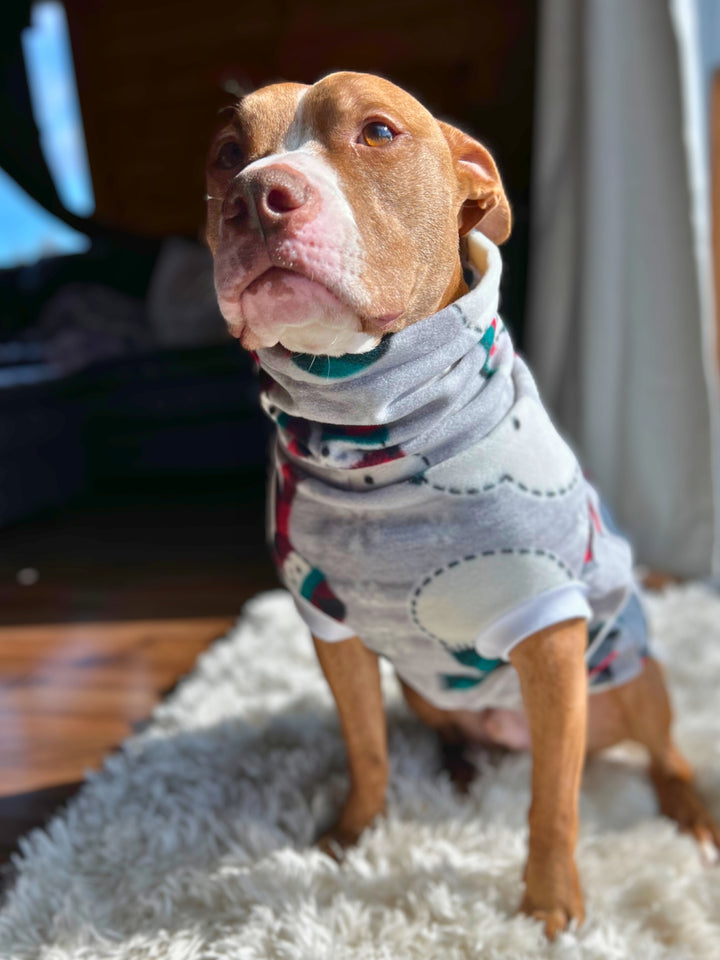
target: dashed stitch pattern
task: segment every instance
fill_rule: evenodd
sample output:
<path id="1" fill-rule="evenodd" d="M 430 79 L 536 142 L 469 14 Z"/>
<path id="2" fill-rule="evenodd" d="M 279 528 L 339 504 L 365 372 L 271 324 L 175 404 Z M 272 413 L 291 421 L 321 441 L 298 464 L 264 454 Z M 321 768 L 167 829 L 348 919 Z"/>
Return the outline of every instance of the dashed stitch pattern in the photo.
<path id="1" fill-rule="evenodd" d="M 468 554 L 461 559 L 452 561 L 425 578 L 422 582 L 413 592 L 410 603 L 410 612 L 413 623 L 424 635 L 446 646 L 444 639 L 435 634 L 424 626 L 418 616 L 417 607 L 418 601 L 427 587 L 436 579 L 449 570 L 465 562 L 470 562 L 479 558 L 500 555 L 532 555 L 546 558 L 554 563 L 566 576 L 571 581 L 575 579 L 573 572 L 557 555 L 548 550 L 537 548 L 504 548 L 497 550 L 488 550 L 475 554 Z"/>
<path id="2" fill-rule="evenodd" d="M 464 495 L 471 496 L 481 494 L 497 488 L 504 483 L 512 484 L 524 492 L 536 497 L 545 498 L 561 497 L 572 491 L 581 479 L 582 475 L 580 468 L 576 467 L 571 480 L 566 486 L 553 490 L 542 490 L 534 488 L 530 488 L 525 484 L 517 480 L 509 474 L 504 474 L 499 480 L 486 484 L 481 487 L 469 487 L 465 488 L 454 486 L 445 486 L 426 479 L 429 486 L 435 490 L 452 495 L 460 496 Z"/>
<path id="3" fill-rule="evenodd" d="M 484 325 L 472 322 L 458 303 L 455 302 L 449 305 L 449 309 L 453 310 L 457 315 L 466 329 L 471 331 L 481 337 L 487 334 L 492 325 L 492 321 Z M 497 315 L 494 315 L 492 319 L 495 320 L 497 327 L 495 335 L 495 344 L 501 335 L 507 333 L 505 326 Z"/>

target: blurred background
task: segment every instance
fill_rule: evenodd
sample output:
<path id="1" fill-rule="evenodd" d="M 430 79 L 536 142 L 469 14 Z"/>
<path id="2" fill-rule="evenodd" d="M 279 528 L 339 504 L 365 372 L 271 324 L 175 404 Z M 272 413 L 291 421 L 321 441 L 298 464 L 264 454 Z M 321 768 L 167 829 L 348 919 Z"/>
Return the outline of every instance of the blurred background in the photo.
<path id="1" fill-rule="evenodd" d="M 720 490 L 720 429 L 714 277 L 720 274 L 720 129 L 720 6 L 713 0 L 367 0 L 363 4 L 286 0 L 201 4 L 196 0 L 11 0 L 3 6 L 0 51 L 0 593 L 0 851 L 74 789 L 83 772 L 146 718 L 154 701 L 189 669 L 200 649 L 231 625 L 245 598 L 276 583 L 263 542 L 264 461 L 267 438 L 249 360 L 227 334 L 214 302 L 210 257 L 203 244 L 205 154 L 218 109 L 243 91 L 280 79 L 310 82 L 337 68 L 378 72 L 411 90 L 436 114 L 470 131 L 491 148 L 514 209 L 515 229 L 504 249 L 502 309 L 520 350 L 528 355 L 545 399 L 637 548 L 639 563 L 670 576 L 709 578 L 720 567 L 715 504 Z"/>

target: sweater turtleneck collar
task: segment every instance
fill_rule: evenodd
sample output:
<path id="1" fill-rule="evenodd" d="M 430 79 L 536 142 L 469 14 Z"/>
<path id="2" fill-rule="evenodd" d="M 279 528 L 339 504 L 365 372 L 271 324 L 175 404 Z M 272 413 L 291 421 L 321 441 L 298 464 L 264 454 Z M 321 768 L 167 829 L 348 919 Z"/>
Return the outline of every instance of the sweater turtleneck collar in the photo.
<path id="1" fill-rule="evenodd" d="M 514 355 L 509 336 L 497 314 L 501 265 L 499 249 L 476 230 L 467 237 L 466 277 L 472 286 L 468 293 L 440 311 L 395 334 L 386 335 L 375 348 L 365 353 L 331 357 L 293 353 L 280 346 L 257 351 L 261 369 L 261 398 L 264 409 L 277 424 L 279 452 L 298 468 L 335 486 L 365 489 L 416 478 L 424 470 L 482 439 L 506 413 L 515 395 L 510 374 Z"/>

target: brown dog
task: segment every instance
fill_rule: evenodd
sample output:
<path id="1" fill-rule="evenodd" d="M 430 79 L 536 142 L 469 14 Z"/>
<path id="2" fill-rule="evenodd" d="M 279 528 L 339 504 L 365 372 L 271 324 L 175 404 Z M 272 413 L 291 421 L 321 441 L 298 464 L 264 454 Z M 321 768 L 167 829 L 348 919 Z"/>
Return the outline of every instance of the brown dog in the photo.
<path id="1" fill-rule="evenodd" d="M 444 319 L 468 292 L 458 242 L 473 230 L 500 244 L 510 232 L 510 211 L 495 164 L 485 148 L 464 133 L 435 119 L 413 97 L 382 78 L 338 72 L 311 86 L 276 84 L 249 95 L 228 112 L 208 161 L 208 239 L 214 255 L 217 293 L 230 330 L 246 348 L 256 351 L 266 375 L 265 401 L 280 430 L 275 545 L 279 566 L 309 624 L 321 609 L 324 627 L 313 631 L 318 657 L 336 700 L 349 759 L 351 789 L 337 823 L 319 842 L 329 853 L 351 844 L 384 808 L 389 768 L 378 665 L 378 643 L 352 635 L 346 624 L 334 634 L 326 621 L 342 622 L 345 603 L 334 591 L 342 550 L 327 577 L 295 549 L 290 537 L 289 506 L 303 484 L 314 504 L 304 514 L 329 536 L 344 523 L 343 514 L 331 511 L 338 490 L 349 490 L 363 506 L 362 521 L 344 532 L 352 577 L 378 585 L 393 580 L 391 567 L 373 579 L 358 557 L 387 533 L 393 514 L 376 521 L 361 485 L 383 486 L 386 500 L 424 484 L 470 502 L 478 491 L 431 484 L 425 447 L 408 456 L 406 440 L 390 450 L 385 439 L 357 460 L 357 450 L 384 429 L 412 391 L 394 389 L 395 377 L 406 376 L 412 357 L 376 380 L 383 413 L 374 420 L 359 408 L 354 421 L 347 384 L 361 379 L 341 366 L 374 362 L 388 345 L 407 344 L 410 326 L 436 316 Z M 585 913 L 573 854 L 578 830 L 578 794 L 585 754 L 631 738 L 646 747 L 661 811 L 702 842 L 720 847 L 720 831 L 696 793 L 690 768 L 672 741 L 670 707 L 659 664 L 647 657 L 642 671 L 588 695 L 588 615 L 568 606 L 568 615 L 516 639 L 504 658 L 518 672 L 522 711 L 488 701 L 482 709 L 454 708 L 451 693 L 432 702 L 405 670 L 407 651 L 394 662 L 410 706 L 441 735 L 449 758 L 468 740 L 532 748 L 533 766 L 529 845 L 522 910 L 542 920 L 550 938 Z M 460 690 L 476 683 L 467 670 L 492 671 L 499 662 L 457 649 L 426 626 L 472 609 L 474 587 L 468 580 L 451 606 L 427 592 L 459 570 L 488 570 L 493 578 L 511 554 L 521 562 L 531 553 L 539 570 L 567 568 L 570 562 L 541 549 L 484 550 L 447 563 L 424 556 L 452 538 L 450 522 L 434 526 L 430 540 L 404 540 L 404 555 L 439 569 L 419 581 L 409 604 L 432 657 L 454 655 L 465 672 L 444 682 Z M 513 495 L 557 500 L 581 483 L 575 478 L 559 491 L 534 490 L 505 473 L 488 491 L 517 487 Z M 462 355 L 427 381 L 446 383 L 468 364 Z M 323 411 L 323 425 L 302 416 L 303 401 Z M 498 330 L 496 319 L 480 341 L 488 365 L 495 350 L 485 336 Z M 299 370 L 301 403 L 286 372 L 293 362 Z M 591 508 L 590 541 L 604 526 Z M 330 446 L 340 436 L 343 455 L 330 462 Z M 520 419 L 513 415 L 510 435 L 522 436 Z M 354 437 L 352 470 L 342 470 Z M 411 649 L 410 660 L 423 659 L 425 646 Z M 549 460 L 572 456 L 558 445 Z M 485 366 L 479 372 L 486 386 L 494 370 Z M 455 417 L 461 405 L 443 397 Z M 394 427 L 410 423 L 410 415 L 393 420 Z M 548 596 L 564 588 L 549 580 Z M 592 567 L 591 541 L 584 562 Z M 443 341 L 437 355 L 454 347 Z M 382 550 L 373 563 L 382 568 Z"/>

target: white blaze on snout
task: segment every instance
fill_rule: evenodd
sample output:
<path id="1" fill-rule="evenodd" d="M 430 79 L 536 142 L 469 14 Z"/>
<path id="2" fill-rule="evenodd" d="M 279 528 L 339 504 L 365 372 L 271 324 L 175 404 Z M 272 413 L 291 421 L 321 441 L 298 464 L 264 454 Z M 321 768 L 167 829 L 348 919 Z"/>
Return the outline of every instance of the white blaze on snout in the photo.
<path id="1" fill-rule="evenodd" d="M 249 328 L 264 347 L 280 342 L 290 350 L 338 355 L 348 352 L 362 352 L 375 346 L 379 339 L 362 333 L 360 316 L 370 313 L 370 295 L 363 282 L 363 243 L 353 210 L 344 193 L 336 171 L 322 155 L 320 146 L 302 131 L 302 125 L 292 124 L 285 143 L 299 146 L 252 162 L 237 177 L 242 179 L 265 168 L 276 167 L 302 177 L 309 187 L 314 215 L 305 217 L 301 209 L 290 212 L 283 227 L 275 225 L 265 238 L 260 223 L 248 225 L 258 245 L 262 243 L 272 265 L 275 269 L 246 285 L 232 247 L 238 237 L 233 229 L 221 225 L 216 266 L 216 277 L 220 307 L 231 329 Z"/>

